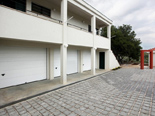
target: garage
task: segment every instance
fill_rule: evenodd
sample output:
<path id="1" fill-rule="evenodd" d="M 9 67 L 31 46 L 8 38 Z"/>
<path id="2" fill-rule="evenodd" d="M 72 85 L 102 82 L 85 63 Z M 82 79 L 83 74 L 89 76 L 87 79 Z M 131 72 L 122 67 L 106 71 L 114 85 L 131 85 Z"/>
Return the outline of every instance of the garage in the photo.
<path id="1" fill-rule="evenodd" d="M 12 47 L 0 46 L 0 88 L 8 87 L 11 86 L 25 83 L 30 82 L 46 79 L 46 48 L 38 48 L 16 47 Z"/>
<path id="2" fill-rule="evenodd" d="M 78 71 L 78 58 L 77 53 L 78 55 L 77 50 L 73 50 L 69 49 L 67 55 L 67 74 L 71 74 L 79 72 Z"/>
<path id="3" fill-rule="evenodd" d="M 79 72 L 78 71 L 78 61 L 77 50 L 69 49 L 68 48 L 67 55 L 67 74 L 71 74 Z M 60 49 L 54 49 L 54 77 L 56 77 L 60 76 L 61 67 L 60 66 Z"/>
<path id="4" fill-rule="evenodd" d="M 54 49 L 54 77 L 56 77 L 60 76 L 60 69 L 61 71 L 60 62 L 60 49 Z"/>
<path id="5" fill-rule="evenodd" d="M 91 70 L 91 51 L 87 50 L 86 50 L 84 51 L 83 52 L 83 70 L 86 71 Z"/>

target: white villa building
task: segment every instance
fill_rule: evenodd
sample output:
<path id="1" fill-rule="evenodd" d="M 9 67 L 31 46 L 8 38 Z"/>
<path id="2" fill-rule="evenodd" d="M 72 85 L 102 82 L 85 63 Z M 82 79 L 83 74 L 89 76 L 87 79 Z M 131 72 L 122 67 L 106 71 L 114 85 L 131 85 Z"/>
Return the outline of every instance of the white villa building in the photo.
<path id="1" fill-rule="evenodd" d="M 112 21 L 101 13 L 88 4 L 82 0 L 1 0 L 0 3 L 0 88 L 3 88 L 30 82 L 47 79 L 52 80 L 60 76 L 62 84 L 67 84 L 67 74 L 81 73 L 85 71 L 91 70 L 91 74 L 95 75 L 97 69 L 102 69 L 107 70 L 112 69 L 119 66 L 117 61 L 111 50 L 111 29 Z M 107 37 L 100 36 L 101 34 L 101 28 L 107 27 Z"/>

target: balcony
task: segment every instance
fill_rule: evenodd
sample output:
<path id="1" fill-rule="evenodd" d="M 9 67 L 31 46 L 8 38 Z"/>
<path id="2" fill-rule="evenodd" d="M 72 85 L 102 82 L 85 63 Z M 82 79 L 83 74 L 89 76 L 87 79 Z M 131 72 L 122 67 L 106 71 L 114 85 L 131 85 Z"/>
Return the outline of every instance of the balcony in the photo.
<path id="1" fill-rule="evenodd" d="M 97 35 L 95 37 L 95 47 L 99 48 L 110 49 L 110 40 L 107 38 Z"/>
<path id="2" fill-rule="evenodd" d="M 92 47 L 93 45 L 93 37 L 92 33 L 88 32 L 88 31 L 76 26 L 72 25 L 68 25 L 68 44 L 70 45 L 83 46 Z"/>
<path id="3" fill-rule="evenodd" d="M 62 26 L 61 21 L 56 20 L 49 18 L 47 18 L 41 15 L 37 14 L 28 14 L 24 12 L 18 11 L 14 9 L 10 8 L 0 5 L 0 16 L 1 14 L 0 23 L 0 38 L 6 38 L 22 40 L 37 41 L 55 43 L 62 43 Z"/>
<path id="4" fill-rule="evenodd" d="M 52 15 L 50 16 L 44 16 L 44 14 L 40 14 L 31 9 L 31 4 L 32 6 L 33 1 L 29 0 L 32 2 L 27 3 L 27 7 L 25 12 L 20 11 L 15 9 L 0 5 L 0 16 L 1 14 L 0 23 L 1 27 L 0 28 L 0 38 L 5 38 L 21 40 L 36 41 L 53 43 L 62 44 L 62 21 L 60 20 L 61 14 L 61 1 L 54 0 L 44 1 L 42 4 L 43 6 L 48 8 L 52 13 L 48 15 Z M 95 26 L 91 26 L 93 21 L 92 19 L 93 15 L 89 12 L 87 12 L 84 8 L 80 7 L 79 7 L 71 2 L 68 2 L 68 14 L 67 19 L 71 19 L 66 21 L 68 25 L 67 29 L 68 31 L 67 33 L 68 39 L 66 43 L 70 45 L 81 46 L 89 47 L 93 47 L 93 42 L 95 45 L 95 47 L 109 49 L 110 47 L 110 43 L 109 39 L 96 35 L 93 41 L 92 27 L 96 28 L 98 30 L 104 27 L 109 26 L 101 18 L 97 17 L 95 17 L 95 22 L 96 22 Z M 40 1 L 35 1 L 36 4 L 40 4 Z"/>

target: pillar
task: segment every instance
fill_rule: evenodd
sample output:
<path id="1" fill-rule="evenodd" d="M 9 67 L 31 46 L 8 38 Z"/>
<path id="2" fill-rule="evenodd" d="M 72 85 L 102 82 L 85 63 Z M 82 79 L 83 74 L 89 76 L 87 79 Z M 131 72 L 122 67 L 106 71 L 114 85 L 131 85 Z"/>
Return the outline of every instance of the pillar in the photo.
<path id="1" fill-rule="evenodd" d="M 102 28 L 99 28 L 99 34 L 101 37 L 102 32 Z"/>
<path id="2" fill-rule="evenodd" d="M 47 65 L 46 64 L 47 67 L 47 79 L 52 80 L 54 79 L 54 49 L 52 48 L 47 48 L 47 63 L 46 61 Z"/>
<path id="3" fill-rule="evenodd" d="M 97 69 L 99 69 L 99 61 L 100 63 L 99 58 L 99 51 L 96 51 L 96 57 Z"/>
<path id="4" fill-rule="evenodd" d="M 61 59 L 60 63 L 61 67 L 61 82 L 62 84 L 66 84 L 67 82 L 67 46 L 68 48 L 67 39 L 67 8 L 68 10 L 67 6 L 68 8 L 67 4 L 67 0 L 62 0 L 61 3 L 61 13 L 62 27 L 62 41 L 63 43 L 60 48 L 60 52 L 61 56 L 60 54 L 61 58 L 59 59 Z"/>
<path id="5" fill-rule="evenodd" d="M 150 69 L 153 69 L 153 51 L 150 51 Z"/>
<path id="6" fill-rule="evenodd" d="M 46 70 L 47 68 L 46 75 L 47 75 L 46 78 L 49 79 L 50 79 L 50 48 L 47 48 L 47 49 L 46 53 L 47 51 L 46 58 Z"/>
<path id="7" fill-rule="evenodd" d="M 67 4 L 67 0 L 62 0 L 61 3 L 61 19 L 63 23 L 63 24 L 67 22 L 67 8 L 68 10 L 67 6 L 68 8 Z"/>
<path id="8" fill-rule="evenodd" d="M 67 46 L 63 45 L 61 45 L 60 50 L 60 59 L 61 59 L 60 63 L 61 71 L 61 83 L 63 84 L 67 84 L 67 69 L 66 71 L 67 67 Z"/>
<path id="9" fill-rule="evenodd" d="M 94 15 L 91 19 L 91 28 L 93 35 L 93 47 L 91 49 L 91 74 L 94 75 L 95 75 L 96 71 L 95 69 L 96 65 L 96 49 L 95 44 L 96 30 L 96 18 Z"/>
<path id="10" fill-rule="evenodd" d="M 96 49 L 95 48 L 91 48 L 91 74 L 94 75 L 95 75 L 96 71 L 95 73 L 96 61 Z"/>
<path id="11" fill-rule="evenodd" d="M 49 50 L 49 70 L 50 68 L 49 73 L 49 79 L 52 80 L 54 79 L 54 50 L 55 49 L 51 48 Z"/>
<path id="12" fill-rule="evenodd" d="M 110 50 L 106 50 L 105 53 L 105 69 L 108 70 L 110 69 Z"/>
<path id="13" fill-rule="evenodd" d="M 81 50 L 79 51 L 78 52 L 78 71 L 79 73 L 83 73 L 83 51 Z"/>
<path id="14" fill-rule="evenodd" d="M 145 51 L 141 50 L 141 69 L 144 69 L 144 52 Z"/>
<path id="15" fill-rule="evenodd" d="M 96 35 L 96 17 L 94 15 L 91 19 L 91 28 L 93 35 Z"/>
<path id="16" fill-rule="evenodd" d="M 31 0 L 26 0 L 26 12 L 31 12 L 31 9 L 32 5 Z"/>
<path id="17" fill-rule="evenodd" d="M 111 26 L 110 24 L 107 28 L 107 36 L 110 42 L 110 51 L 111 49 Z"/>

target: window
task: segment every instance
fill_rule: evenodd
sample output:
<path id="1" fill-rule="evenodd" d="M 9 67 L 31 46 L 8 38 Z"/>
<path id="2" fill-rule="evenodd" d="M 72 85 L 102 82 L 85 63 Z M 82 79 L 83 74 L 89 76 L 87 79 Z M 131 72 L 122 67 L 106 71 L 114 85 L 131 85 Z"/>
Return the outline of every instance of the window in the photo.
<path id="1" fill-rule="evenodd" d="M 88 25 L 88 32 L 91 32 L 91 25 Z"/>
<path id="2" fill-rule="evenodd" d="M 25 12 L 26 10 L 26 0 L 0 0 L 0 4 L 13 8 L 18 10 L 23 11 Z"/>
<path id="3" fill-rule="evenodd" d="M 51 10 L 42 6 L 38 5 L 34 3 L 32 3 L 32 11 L 46 16 L 50 17 L 51 13 Z"/>
<path id="4" fill-rule="evenodd" d="M 96 28 L 96 35 L 99 35 L 99 29 Z"/>

